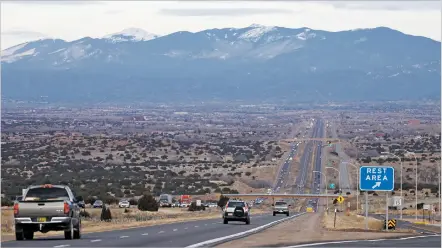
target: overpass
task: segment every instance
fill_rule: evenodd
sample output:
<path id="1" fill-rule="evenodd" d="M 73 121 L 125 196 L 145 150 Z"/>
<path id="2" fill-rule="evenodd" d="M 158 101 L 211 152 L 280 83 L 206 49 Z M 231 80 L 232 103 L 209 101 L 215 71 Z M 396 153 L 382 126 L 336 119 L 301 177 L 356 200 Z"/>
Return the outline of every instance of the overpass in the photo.
<path id="1" fill-rule="evenodd" d="M 324 194 L 266 194 L 262 193 L 262 194 L 257 193 L 255 194 L 222 194 L 222 196 L 225 196 L 231 198 L 253 198 L 251 199 L 260 198 L 287 198 L 291 199 L 296 198 L 336 198 L 340 196 L 341 196 L 345 199 L 349 199 L 352 198 L 352 195 L 344 195 Z"/>

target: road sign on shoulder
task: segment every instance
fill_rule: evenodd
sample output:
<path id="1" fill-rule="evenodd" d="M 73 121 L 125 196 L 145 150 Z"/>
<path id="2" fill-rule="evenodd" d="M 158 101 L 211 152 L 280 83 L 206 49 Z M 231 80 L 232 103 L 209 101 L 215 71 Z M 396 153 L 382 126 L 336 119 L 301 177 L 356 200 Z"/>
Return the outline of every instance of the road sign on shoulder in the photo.
<path id="1" fill-rule="evenodd" d="M 398 197 L 393 197 L 392 202 L 393 200 L 393 206 L 395 207 L 402 206 L 402 200 L 400 196 Z"/>
<path id="2" fill-rule="evenodd" d="M 390 166 L 361 166 L 360 169 L 360 190 L 365 191 L 394 191 L 394 168 Z"/>
<path id="3" fill-rule="evenodd" d="M 340 203 L 344 202 L 344 198 L 341 196 L 340 195 L 337 199 L 338 202 Z"/>

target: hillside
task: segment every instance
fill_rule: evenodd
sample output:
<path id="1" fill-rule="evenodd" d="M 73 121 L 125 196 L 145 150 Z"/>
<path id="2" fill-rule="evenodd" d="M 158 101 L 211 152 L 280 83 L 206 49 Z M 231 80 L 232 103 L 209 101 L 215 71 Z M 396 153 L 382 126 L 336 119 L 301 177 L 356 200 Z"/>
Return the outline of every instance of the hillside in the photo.
<path id="1" fill-rule="evenodd" d="M 226 101 L 239 100 L 254 102 L 275 102 L 377 100 L 440 98 L 440 42 L 423 37 L 412 36 L 384 27 L 336 32 L 330 32 L 305 28 L 293 29 L 281 27 L 268 27 L 254 24 L 248 27 L 238 29 L 230 28 L 206 30 L 194 33 L 184 31 L 162 36 L 155 35 L 139 29 L 129 29 L 97 39 L 87 37 L 69 42 L 58 39 L 39 40 L 18 45 L 2 51 L 2 99 L 38 101 L 42 99 L 51 102 L 129 102 L 138 101 L 161 102 L 177 102 L 222 100 Z"/>

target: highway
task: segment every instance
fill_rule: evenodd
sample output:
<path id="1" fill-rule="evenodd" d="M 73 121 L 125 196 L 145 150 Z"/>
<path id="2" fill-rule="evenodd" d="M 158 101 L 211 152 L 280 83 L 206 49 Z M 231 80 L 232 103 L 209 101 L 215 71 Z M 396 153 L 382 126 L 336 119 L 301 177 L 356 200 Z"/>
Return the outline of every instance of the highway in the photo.
<path id="1" fill-rule="evenodd" d="M 306 244 L 297 245 L 291 246 L 286 246 L 286 248 L 314 247 L 390 247 L 388 248 L 395 247 L 441 247 L 441 239 L 440 235 L 424 235 L 420 236 L 407 237 L 395 238 L 380 239 L 366 240 L 353 240 L 331 241 L 325 241 Z"/>
<path id="2" fill-rule="evenodd" d="M 351 193 L 351 189 L 349 179 L 348 166 L 345 162 L 350 160 L 349 158 L 344 152 L 341 147 L 341 143 L 336 143 L 335 146 L 336 152 L 338 153 L 342 160 L 339 166 L 340 175 L 339 184 L 341 190 L 345 193 L 344 191 L 350 191 Z M 332 138 L 338 138 L 338 136 L 336 131 L 336 127 L 333 123 L 331 127 Z"/>
<path id="3" fill-rule="evenodd" d="M 290 153 L 289 154 L 279 171 L 277 179 L 273 189 L 273 192 L 277 192 L 276 193 L 280 192 L 280 189 L 284 187 L 284 185 L 288 184 L 290 177 L 291 165 L 293 161 L 293 158 L 296 156 L 297 152 L 298 144 L 296 143 L 291 143 Z"/>
<path id="4" fill-rule="evenodd" d="M 67 247 L 186 247 L 197 243 L 238 233 L 253 229 L 272 222 L 286 218 L 286 216 L 273 216 L 269 214 L 252 215 L 250 225 L 246 225 L 241 222 L 233 222 L 226 225 L 222 223 L 221 215 L 219 219 L 202 220 L 160 225 L 146 227 L 112 231 L 83 234 L 81 239 L 77 240 L 65 240 L 63 236 L 47 238 L 40 238 L 28 241 L 7 241 L 1 243 L 2 247 L 52 247 L 56 248 Z"/>
<path id="5" fill-rule="evenodd" d="M 320 141 L 314 141 L 316 152 L 314 159 L 314 164 L 313 171 L 317 171 L 322 172 L 322 142 Z M 312 171 L 312 178 L 311 193 L 314 194 L 320 194 L 322 174 L 318 173 L 313 173 Z M 322 120 L 318 120 L 316 124 L 316 127 L 315 132 L 313 135 L 314 138 L 323 138 L 324 134 L 324 124 Z M 319 198 L 318 198 L 310 200 L 312 204 L 314 212 L 318 211 Z"/>

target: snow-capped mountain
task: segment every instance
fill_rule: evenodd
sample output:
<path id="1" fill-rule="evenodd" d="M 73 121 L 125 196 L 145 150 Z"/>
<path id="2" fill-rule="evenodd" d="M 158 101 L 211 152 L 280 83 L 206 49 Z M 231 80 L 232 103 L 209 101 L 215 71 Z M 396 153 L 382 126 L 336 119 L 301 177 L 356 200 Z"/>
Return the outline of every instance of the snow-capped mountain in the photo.
<path id="1" fill-rule="evenodd" d="M 408 35 L 385 27 L 336 32 L 313 30 L 307 27 L 295 29 L 254 24 L 243 28 L 211 29 L 193 33 L 182 31 L 159 37 L 139 29 L 132 28 L 97 39 L 88 37 L 69 42 L 58 39 L 39 40 L 18 45 L 2 51 L 3 95 L 26 99 L 46 95 L 53 98 L 94 99 L 144 99 L 159 100 L 173 96 L 173 100 L 186 99 L 291 99 L 302 100 L 317 99 L 318 90 L 332 100 L 357 99 L 379 99 L 417 97 L 440 97 L 440 42 L 426 38 Z M 64 93 L 67 86 L 70 90 Z"/>
<path id="2" fill-rule="evenodd" d="M 161 36 L 154 34 L 150 33 L 142 29 L 136 28 L 128 28 L 119 32 L 107 35 L 103 37 L 103 38 L 116 43 L 116 42 L 135 41 L 146 41 L 158 38 Z"/>

